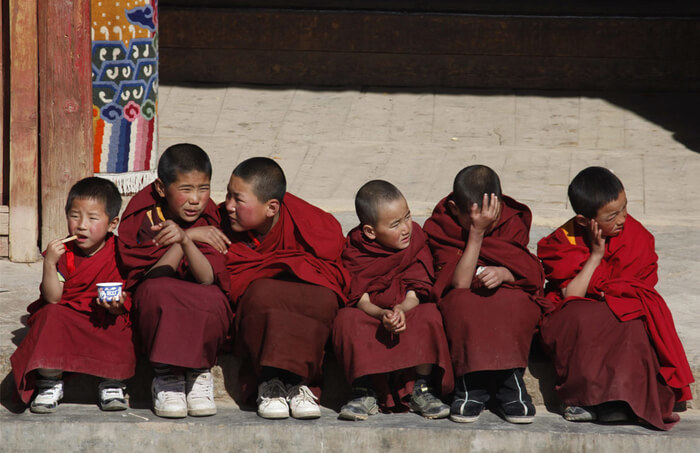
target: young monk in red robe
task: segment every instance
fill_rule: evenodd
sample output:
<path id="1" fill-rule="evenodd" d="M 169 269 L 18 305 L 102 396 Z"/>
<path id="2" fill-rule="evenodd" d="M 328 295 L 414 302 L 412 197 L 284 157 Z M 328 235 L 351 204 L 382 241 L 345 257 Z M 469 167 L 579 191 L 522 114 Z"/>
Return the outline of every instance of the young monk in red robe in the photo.
<path id="1" fill-rule="evenodd" d="M 308 386 L 319 382 L 324 351 L 338 307 L 345 302 L 346 273 L 341 266 L 340 257 L 344 240 L 340 226 L 333 216 L 286 192 L 286 181 L 282 169 L 271 158 L 255 157 L 242 162 L 234 169 L 227 188 L 227 199 L 221 206 L 223 236 L 210 242 L 218 248 L 228 245 L 226 260 L 231 279 L 230 299 L 236 306 L 236 352 L 248 359 L 252 373 L 245 372 L 246 366 L 242 367 L 242 388 L 244 395 L 251 395 L 251 374 L 258 382 L 258 415 L 264 418 L 320 418 L 320 409 Z"/>
<path id="2" fill-rule="evenodd" d="M 349 301 L 355 306 L 340 310 L 334 324 L 333 342 L 336 355 L 344 367 L 348 381 L 352 383 L 352 399 L 341 409 L 339 419 L 362 420 L 378 412 L 377 397 L 384 410 L 402 410 L 408 399 L 410 409 L 429 419 L 448 417 L 450 408 L 435 396 L 435 388 L 443 395 L 452 391 L 453 377 L 448 347 L 440 314 L 434 303 L 425 303 L 429 296 L 434 274 L 432 258 L 425 234 L 419 226 L 413 222 L 406 200 L 396 187 L 384 180 L 374 180 L 365 184 L 356 194 L 355 205 L 360 224 L 349 232 L 343 252 L 343 263 L 351 276 Z M 394 374 L 390 380 L 388 373 Z"/>
<path id="3" fill-rule="evenodd" d="M 99 384 L 99 405 L 102 410 L 123 410 L 127 408 L 122 380 L 133 376 L 135 368 L 135 354 L 128 314 L 130 303 L 127 293 L 109 300 L 98 298 L 97 283 L 124 283 L 118 270 L 115 257 L 115 240 L 112 234 L 118 223 L 121 204 L 121 196 L 116 186 L 108 180 L 91 177 L 79 181 L 70 190 L 65 208 L 70 238 L 50 241 L 44 254 L 40 299 L 29 306 L 29 332 L 11 358 L 14 377 L 20 397 L 26 404 L 37 389 L 29 409 L 35 413 L 53 413 L 63 396 L 63 382 L 61 378 L 64 371 L 88 374 L 107 378 Z"/>
<path id="4" fill-rule="evenodd" d="M 658 429 L 668 429 L 680 418 L 672 412 L 674 403 L 691 399 L 689 385 L 693 379 L 682 345 L 677 335 L 671 314 L 663 299 L 654 288 L 657 281 L 657 256 L 654 249 L 654 238 L 639 222 L 627 214 L 627 198 L 622 183 L 613 173 L 603 167 L 590 167 L 581 171 L 571 182 L 567 193 L 576 216 L 538 243 L 538 255 L 542 260 L 548 280 L 547 295 L 556 305 L 556 310 L 543 319 L 540 333 L 543 345 L 553 360 L 557 374 L 557 394 L 567 406 L 563 415 L 569 421 L 586 421 L 617 422 L 640 419 Z"/>
<path id="5" fill-rule="evenodd" d="M 433 291 L 442 315 L 450 348 L 456 379 L 450 418 L 457 422 L 474 422 L 491 396 L 495 396 L 499 411 L 507 421 L 514 423 L 531 423 L 536 412 L 523 380 L 524 369 L 527 365 L 531 341 L 541 314 L 539 303 L 544 279 L 540 263 L 527 249 L 531 216 L 529 208 L 501 194 L 500 180 L 493 170 L 480 164 L 462 169 L 455 178 L 453 192 L 438 203 L 431 216 L 424 225 L 437 269 L 437 278 Z"/>
<path id="6" fill-rule="evenodd" d="M 200 240 L 208 231 L 207 226 L 219 225 L 219 216 L 215 205 L 210 199 L 211 164 L 207 154 L 195 144 L 178 144 L 168 148 L 159 159 L 157 180 L 134 196 L 126 208 L 119 230 L 119 255 L 122 265 L 128 272 L 127 288 L 134 290 L 133 319 L 143 350 L 152 364 L 155 374 L 152 385 L 154 411 L 157 416 L 175 418 L 216 414 L 212 376 L 209 369 L 216 363 L 217 354 L 227 335 L 232 315 L 226 294 L 229 280 L 222 254 Z"/>

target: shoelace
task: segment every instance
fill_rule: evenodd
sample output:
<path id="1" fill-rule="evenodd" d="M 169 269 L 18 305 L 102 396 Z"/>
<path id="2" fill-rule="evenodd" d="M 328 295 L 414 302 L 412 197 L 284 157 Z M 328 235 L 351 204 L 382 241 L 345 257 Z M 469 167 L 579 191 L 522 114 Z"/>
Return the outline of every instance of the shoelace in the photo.
<path id="1" fill-rule="evenodd" d="M 60 394 L 60 385 L 54 385 L 53 387 L 43 388 L 37 396 L 35 401 L 40 402 L 44 400 L 50 400 L 57 399 Z"/>
<path id="2" fill-rule="evenodd" d="M 310 390 L 306 385 L 298 385 L 291 388 L 288 394 L 288 400 L 297 399 L 297 403 L 304 402 L 315 402 L 317 398 Z"/>
<path id="3" fill-rule="evenodd" d="M 211 384 L 211 379 L 209 379 L 209 373 L 200 373 L 194 381 L 191 389 L 189 394 L 191 398 L 209 398 L 213 391 Z"/>
<path id="4" fill-rule="evenodd" d="M 103 400 L 118 399 L 124 399 L 124 395 L 122 389 L 118 387 L 106 387 L 108 388 L 103 388 L 101 392 L 101 396 Z"/>
<path id="5" fill-rule="evenodd" d="M 266 382 L 263 387 L 261 393 L 261 398 L 268 399 L 285 398 L 287 393 L 283 385 L 280 381 L 275 379 L 271 381 Z"/>
<path id="6" fill-rule="evenodd" d="M 182 384 L 179 378 L 175 376 L 167 376 L 161 380 L 161 386 L 158 393 L 163 395 L 163 399 L 166 400 L 178 398 L 179 400 L 179 394 L 183 393 Z"/>

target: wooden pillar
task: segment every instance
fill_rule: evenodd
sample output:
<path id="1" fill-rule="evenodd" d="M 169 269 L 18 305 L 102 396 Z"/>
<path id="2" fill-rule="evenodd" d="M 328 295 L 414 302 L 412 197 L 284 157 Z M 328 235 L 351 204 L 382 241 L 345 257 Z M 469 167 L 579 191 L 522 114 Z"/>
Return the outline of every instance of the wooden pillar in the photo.
<path id="1" fill-rule="evenodd" d="M 41 240 L 43 249 L 51 240 L 67 234 L 64 207 L 67 194 L 71 186 L 81 178 L 92 175 L 92 112 L 90 14 L 90 0 L 38 0 L 40 89 L 41 167 Z"/>
<path id="2" fill-rule="evenodd" d="M 38 93 L 37 42 L 37 0 L 9 0 L 10 48 L 11 61 L 10 66 L 10 169 L 9 202 L 10 210 L 9 233 L 9 255 L 12 261 L 29 262 L 38 260 L 38 181 L 37 177 L 38 161 L 38 130 L 37 125 Z"/>

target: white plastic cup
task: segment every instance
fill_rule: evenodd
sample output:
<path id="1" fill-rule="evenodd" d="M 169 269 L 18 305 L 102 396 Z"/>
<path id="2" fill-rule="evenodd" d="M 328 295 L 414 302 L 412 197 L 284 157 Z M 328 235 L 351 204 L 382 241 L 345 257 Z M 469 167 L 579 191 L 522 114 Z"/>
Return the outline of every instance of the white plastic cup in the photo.
<path id="1" fill-rule="evenodd" d="M 117 299 L 121 299 L 122 289 L 122 282 L 107 282 L 103 283 L 97 283 L 98 298 L 103 302 L 107 301 L 111 302 Z"/>

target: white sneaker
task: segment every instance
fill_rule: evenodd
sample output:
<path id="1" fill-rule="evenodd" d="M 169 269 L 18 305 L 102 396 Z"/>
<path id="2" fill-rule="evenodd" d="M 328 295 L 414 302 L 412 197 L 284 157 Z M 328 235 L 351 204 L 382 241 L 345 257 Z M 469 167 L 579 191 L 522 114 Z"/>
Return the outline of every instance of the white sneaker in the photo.
<path id="1" fill-rule="evenodd" d="M 289 406 L 287 402 L 287 393 L 285 385 L 277 377 L 270 380 L 259 384 L 257 401 L 258 407 L 257 413 L 260 417 L 268 419 L 280 419 L 289 417 Z"/>
<path id="2" fill-rule="evenodd" d="M 170 375 L 156 376 L 152 382 L 152 392 L 154 411 L 157 416 L 168 418 L 182 418 L 186 417 L 188 412 L 185 391 L 185 380 L 182 374 L 178 375 L 168 374 Z"/>
<path id="3" fill-rule="evenodd" d="M 63 381 L 59 379 L 36 379 L 36 394 L 30 405 L 30 411 L 33 413 L 51 413 L 55 412 L 59 402 L 64 397 L 63 388 Z"/>
<path id="4" fill-rule="evenodd" d="M 186 391 L 187 411 L 189 416 L 208 416 L 215 415 L 217 411 L 216 405 L 214 401 L 214 379 L 210 371 L 202 372 L 191 370 L 187 370 L 186 375 Z"/>
<path id="5" fill-rule="evenodd" d="M 317 399 L 306 385 L 297 385 L 290 388 L 287 397 L 292 417 L 298 419 L 308 419 L 319 418 L 321 415 L 320 408 L 316 401 Z"/>
<path id="6" fill-rule="evenodd" d="M 98 387 L 98 400 L 100 409 L 104 411 L 113 411 L 126 410 L 128 407 L 124 392 L 125 387 L 122 382 L 114 380 L 103 380 Z"/>

